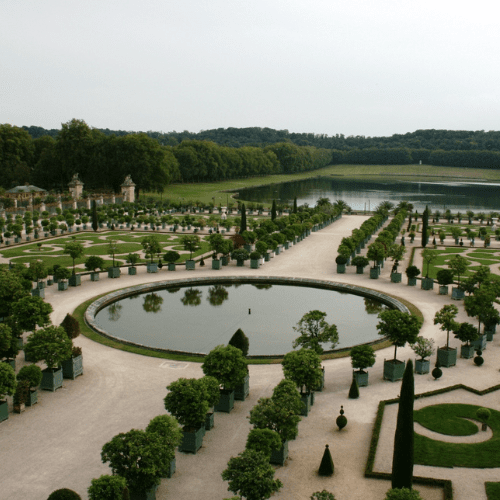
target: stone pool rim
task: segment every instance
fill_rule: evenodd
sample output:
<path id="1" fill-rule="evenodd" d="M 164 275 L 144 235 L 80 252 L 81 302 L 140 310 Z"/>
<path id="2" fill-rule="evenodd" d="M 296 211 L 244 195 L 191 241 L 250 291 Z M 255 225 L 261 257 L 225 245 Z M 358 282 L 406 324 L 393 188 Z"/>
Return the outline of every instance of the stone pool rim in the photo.
<path id="1" fill-rule="evenodd" d="M 160 353 L 203 358 L 208 354 L 187 351 L 159 348 L 126 340 L 112 335 L 98 326 L 95 320 L 97 313 L 105 307 L 121 299 L 131 296 L 163 289 L 205 285 L 220 285 L 237 283 L 246 284 L 266 284 L 292 286 L 299 286 L 337 291 L 375 299 L 392 308 L 410 314 L 408 307 L 395 298 L 378 291 L 350 284 L 324 280 L 273 276 L 225 276 L 213 277 L 186 278 L 149 283 L 145 283 L 121 289 L 108 293 L 92 302 L 84 312 L 84 322 L 97 334 L 121 344 L 144 349 Z M 257 360 L 266 360 L 282 359 L 286 353 L 269 355 L 258 354 L 254 355 L 248 355 L 246 359 Z M 338 349 L 325 350 L 323 354 L 341 353 L 351 350 L 355 345 Z M 379 339 L 356 345 L 377 345 L 386 341 L 387 337 L 380 337 Z"/>

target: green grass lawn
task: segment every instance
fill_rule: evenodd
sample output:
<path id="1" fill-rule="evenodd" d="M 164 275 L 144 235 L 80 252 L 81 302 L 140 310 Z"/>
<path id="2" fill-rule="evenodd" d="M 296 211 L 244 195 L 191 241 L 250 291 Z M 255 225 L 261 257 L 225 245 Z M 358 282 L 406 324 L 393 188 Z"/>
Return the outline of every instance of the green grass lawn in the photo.
<path id="1" fill-rule="evenodd" d="M 488 500 L 499 500 L 500 498 L 500 483 L 496 482 L 486 482 L 485 485 L 486 492 Z"/>
<path id="2" fill-rule="evenodd" d="M 415 464 L 446 467 L 491 468 L 500 467 L 500 412 L 491 409 L 491 416 L 488 423 L 493 432 L 492 438 L 480 443 L 460 444 L 434 440 L 419 434 L 415 433 Z M 459 404 L 444 404 L 430 406 L 414 412 L 414 420 L 433 431 L 451 435 L 471 435 L 472 427 L 465 422 L 463 418 L 477 419 L 476 411 L 480 406 Z"/>

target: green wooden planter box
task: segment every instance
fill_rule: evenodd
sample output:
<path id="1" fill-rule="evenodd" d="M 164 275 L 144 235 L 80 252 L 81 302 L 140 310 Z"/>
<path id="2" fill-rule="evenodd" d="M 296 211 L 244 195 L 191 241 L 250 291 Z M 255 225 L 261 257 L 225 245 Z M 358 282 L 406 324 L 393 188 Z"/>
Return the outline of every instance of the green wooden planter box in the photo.
<path id="1" fill-rule="evenodd" d="M 390 277 L 392 283 L 401 283 L 402 277 L 402 273 L 391 273 Z"/>
<path id="2" fill-rule="evenodd" d="M 90 280 L 94 282 L 97 281 L 99 281 L 100 277 L 100 273 L 98 272 L 91 272 L 90 275 Z"/>
<path id="3" fill-rule="evenodd" d="M 485 334 L 481 334 L 477 340 L 471 341 L 471 345 L 473 346 L 475 350 L 485 350 L 487 346 L 487 341 L 486 336 Z"/>
<path id="4" fill-rule="evenodd" d="M 415 362 L 415 373 L 420 374 L 426 374 L 430 372 L 430 362 L 429 360 L 421 359 L 416 359 Z"/>
<path id="5" fill-rule="evenodd" d="M 322 376 L 320 382 L 316 388 L 314 388 L 314 391 L 318 392 L 322 392 L 324 388 L 325 384 L 325 369 L 326 368 L 322 367 Z M 314 397 L 314 393 L 312 393 L 313 398 Z"/>
<path id="6" fill-rule="evenodd" d="M 260 260 L 258 259 L 251 259 L 250 262 L 250 268 L 253 269 L 258 269 L 260 266 Z"/>
<path id="7" fill-rule="evenodd" d="M 234 394 L 234 398 L 235 400 L 244 401 L 249 394 L 250 389 L 249 382 L 250 377 L 248 373 L 244 380 L 244 382 L 240 385 L 235 387 Z"/>
<path id="8" fill-rule="evenodd" d="M 378 279 L 379 275 L 379 268 L 377 267 L 373 267 L 371 268 L 370 269 L 370 279 Z"/>
<path id="9" fill-rule="evenodd" d="M 304 416 L 308 416 L 311 406 L 311 394 L 309 393 L 307 394 L 301 394 L 301 400 L 303 404 L 302 409 L 300 415 Z"/>
<path id="10" fill-rule="evenodd" d="M 288 440 L 283 443 L 283 444 L 280 450 L 276 450 L 272 452 L 270 459 L 270 463 L 272 464 L 279 465 L 284 465 L 286 460 L 288 457 Z"/>
<path id="11" fill-rule="evenodd" d="M 175 271 L 176 269 L 176 264 L 171 262 L 167 264 L 168 271 Z"/>
<path id="12" fill-rule="evenodd" d="M 449 291 L 449 289 L 447 285 L 440 285 L 439 288 L 439 295 L 448 295 Z"/>
<path id="13" fill-rule="evenodd" d="M 185 265 L 186 270 L 194 270 L 195 268 L 195 261 L 193 260 L 186 260 Z"/>
<path id="14" fill-rule="evenodd" d="M 232 391 L 226 390 L 220 390 L 220 400 L 218 404 L 213 408 L 217 412 L 224 412 L 228 413 L 234 408 L 235 392 L 233 389 Z"/>
<path id="15" fill-rule="evenodd" d="M 115 278 L 119 278 L 121 273 L 120 268 L 118 267 L 111 267 L 109 268 L 108 269 L 108 277 L 113 279 Z"/>
<path id="16" fill-rule="evenodd" d="M 457 349 L 453 348 L 449 348 L 443 347 L 438 349 L 437 353 L 439 362 L 442 367 L 450 367 L 456 365 L 457 355 Z"/>
<path id="17" fill-rule="evenodd" d="M 344 274 L 346 271 L 346 264 L 337 264 L 337 273 L 342 274 Z"/>
<path id="18" fill-rule="evenodd" d="M 42 281 L 37 282 L 36 286 L 40 289 L 44 289 L 46 286 L 46 282 L 42 280 Z"/>
<path id="19" fill-rule="evenodd" d="M 271 253 L 267 252 L 266 253 L 264 256 L 264 258 L 265 262 L 269 262 L 271 257 L 270 258 L 270 254 Z"/>
<path id="20" fill-rule="evenodd" d="M 195 453 L 201 448 L 205 431 L 204 425 L 200 427 L 200 428 L 193 432 L 183 431 L 183 437 L 180 445 L 179 446 L 179 451 L 186 452 Z"/>
<path id="21" fill-rule="evenodd" d="M 132 266 L 128 267 L 128 275 L 137 275 L 137 268 L 135 266 Z"/>
<path id="22" fill-rule="evenodd" d="M 62 362 L 63 376 L 64 378 L 68 378 L 74 380 L 78 376 L 83 374 L 83 360 L 82 355 L 78 355 L 80 356 L 73 357 L 69 359 Z"/>
<path id="23" fill-rule="evenodd" d="M 53 279 L 48 279 L 47 282 L 47 286 L 49 286 L 53 285 L 54 282 Z"/>
<path id="24" fill-rule="evenodd" d="M 156 500 L 156 494 L 158 487 L 158 485 L 154 485 L 151 489 L 144 491 L 133 490 L 131 489 L 129 490 L 130 500 Z"/>
<path id="25" fill-rule="evenodd" d="M 222 268 L 222 264 L 220 259 L 212 259 L 212 269 L 215 270 L 220 270 Z"/>
<path id="26" fill-rule="evenodd" d="M 58 284 L 58 289 L 59 291 L 63 291 L 68 289 L 68 283 L 65 279 L 64 281 L 59 281 Z"/>
<path id="27" fill-rule="evenodd" d="M 244 265 L 244 260 L 239 260 L 235 261 L 237 262 L 237 267 L 243 267 Z"/>
<path id="28" fill-rule="evenodd" d="M 157 273 L 158 271 L 158 264 L 153 262 L 154 263 L 148 262 L 147 265 L 147 273 Z"/>
<path id="29" fill-rule="evenodd" d="M 70 277 L 68 281 L 70 286 L 74 287 L 82 285 L 81 284 L 81 276 L 76 274 L 71 276 Z"/>
<path id="30" fill-rule="evenodd" d="M 461 358 L 467 359 L 471 359 L 474 357 L 475 351 L 474 346 L 470 345 L 462 345 L 461 348 Z"/>
<path id="31" fill-rule="evenodd" d="M 29 392 L 28 390 L 27 400 L 26 398 L 25 405 L 28 407 L 34 406 L 38 401 L 37 395 L 38 397 L 38 391 L 36 390 L 30 390 Z"/>
<path id="32" fill-rule="evenodd" d="M 483 330 L 484 334 L 486 334 L 487 341 L 491 341 L 493 340 L 493 336 L 496 332 L 496 325 L 488 326 L 485 325 Z"/>
<path id="33" fill-rule="evenodd" d="M 455 300 L 463 300 L 465 295 L 465 291 L 459 288 L 453 287 L 452 290 L 452 296 L 451 298 Z"/>
<path id="34" fill-rule="evenodd" d="M 356 274 L 364 274 L 364 267 L 362 266 L 356 266 Z"/>
<path id="35" fill-rule="evenodd" d="M 368 386 L 369 375 L 368 372 L 362 371 L 353 371 L 353 376 L 357 381 L 359 387 L 364 387 Z"/>
<path id="36" fill-rule="evenodd" d="M 408 286 L 416 286 L 417 282 L 417 279 L 415 278 L 408 278 Z"/>
<path id="37" fill-rule="evenodd" d="M 397 360 L 392 359 L 390 360 L 384 360 L 384 372 L 383 376 L 384 380 L 389 380 L 393 382 L 399 380 L 403 378 L 405 367 L 405 362 Z"/>
<path id="38" fill-rule="evenodd" d="M 4 361 L 2 361 L 10 365 L 15 372 L 16 367 L 16 363 L 15 358 L 13 359 L 8 359 Z"/>
<path id="39" fill-rule="evenodd" d="M 0 422 L 8 419 L 9 418 L 8 405 L 7 401 L 5 400 L 0 400 Z"/>
<path id="40" fill-rule="evenodd" d="M 32 296 L 36 296 L 41 298 L 45 298 L 45 290 L 42 288 L 35 288 L 31 290 L 31 294 Z"/>
<path id="41" fill-rule="evenodd" d="M 227 266 L 229 263 L 229 257 L 227 256 L 222 256 L 221 259 L 222 266 Z"/>
<path id="42" fill-rule="evenodd" d="M 432 290 L 434 286 L 434 280 L 431 278 L 422 278 L 421 283 L 421 289 L 426 290 Z"/>
<path id="43" fill-rule="evenodd" d="M 63 386 L 63 372 L 62 368 L 52 369 L 47 368 L 42 371 L 42 381 L 39 387 L 44 390 L 48 390 L 53 392 L 59 388 Z"/>
<path id="44" fill-rule="evenodd" d="M 206 414 L 205 421 L 205 425 L 204 429 L 207 431 L 210 431 L 214 426 L 214 412 L 210 412 Z"/>

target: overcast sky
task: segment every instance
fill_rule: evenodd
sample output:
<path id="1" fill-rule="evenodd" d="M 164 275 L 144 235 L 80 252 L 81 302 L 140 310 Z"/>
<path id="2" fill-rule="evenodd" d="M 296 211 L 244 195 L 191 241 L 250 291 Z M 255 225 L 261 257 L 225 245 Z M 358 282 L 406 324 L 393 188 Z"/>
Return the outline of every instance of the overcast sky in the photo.
<path id="1" fill-rule="evenodd" d="M 500 130 L 500 33 L 498 0 L 421 0 L 417 2 L 398 0 L 175 0 L 83 0 L 0 0 L 0 123 L 57 128 L 73 118 L 83 119 L 92 127 L 138 131 L 197 131 L 222 127 L 267 127 L 295 132 L 379 136 L 410 132 L 420 129 Z"/>

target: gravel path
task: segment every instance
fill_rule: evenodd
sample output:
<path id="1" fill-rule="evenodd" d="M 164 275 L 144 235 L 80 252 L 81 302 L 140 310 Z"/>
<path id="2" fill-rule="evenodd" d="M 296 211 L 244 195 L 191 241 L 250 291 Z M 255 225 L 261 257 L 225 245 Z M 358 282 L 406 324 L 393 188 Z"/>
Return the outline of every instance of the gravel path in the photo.
<path id="1" fill-rule="evenodd" d="M 21 415 L 13 415 L 0 425 L 0 500 L 43 500 L 56 488 L 67 487 L 76 490 L 84 499 L 91 479 L 110 472 L 100 460 L 101 447 L 114 435 L 135 428 L 143 429 L 152 417 L 164 413 L 163 401 L 166 386 L 178 377 L 202 377 L 200 364 L 171 362 L 118 351 L 79 337 L 75 343 L 83 347 L 85 374 L 74 381 L 65 380 L 64 387 L 54 393 L 44 392 L 39 395 L 39 403 Z M 351 401 L 347 396 L 352 376 L 350 358 L 324 361 L 326 376 L 324 392 L 318 393 L 312 412 L 301 421 L 298 439 L 290 443 L 290 457 L 285 467 L 278 467 L 275 475 L 285 483 L 283 489 L 273 497 L 278 500 L 307 499 L 315 491 L 326 489 L 334 493 L 338 500 L 381 500 L 390 486 L 390 481 L 365 479 L 364 472 L 378 401 L 397 397 L 401 384 L 382 381 L 382 359 L 392 357 L 393 348 L 377 351 L 377 362 L 370 371 L 370 385 L 361 389 L 361 398 Z M 341 220 L 314 234 L 256 270 L 231 266 L 212 272 L 210 265 L 188 272 L 146 274 L 145 268 L 139 268 L 137 276 L 122 275 L 117 281 L 106 278 L 92 283 L 84 276 L 81 287 L 58 293 L 54 286 L 46 289 L 46 300 L 54 306 L 53 322 L 57 324 L 82 301 L 108 291 L 145 282 L 218 274 L 304 277 L 351 283 L 406 298 L 420 308 L 426 320 L 421 335 L 436 339 L 436 345 L 444 345 L 446 334 L 433 325 L 434 313 L 452 299 L 415 287 L 390 283 L 390 265 L 386 265 L 379 280 L 370 280 L 367 273 L 357 276 L 351 266 L 344 275 L 336 274 L 335 255 L 340 240 L 365 220 L 364 216 L 344 216 Z M 215 428 L 206 434 L 203 446 L 196 456 L 177 453 L 177 471 L 173 478 L 161 482 L 157 499 L 220 500 L 231 496 L 220 476 L 229 458 L 243 451 L 249 426 L 247 416 L 260 397 L 268 396 L 282 377 L 281 365 L 250 365 L 251 391 L 248 400 L 238 403 L 231 414 L 216 414 Z M 482 390 L 497 383 L 500 364 L 499 339 L 495 338 L 483 353 L 485 364 L 480 369 L 469 360 L 459 359 L 455 368 L 445 369 L 443 377 L 436 381 L 429 375 L 415 375 L 416 394 L 460 383 Z M 415 466 L 415 474 L 453 479 L 455 500 L 485 499 L 484 482 L 486 477 L 500 478 L 499 470 L 444 469 Z M 395 424 L 390 411 L 384 418 L 375 469 L 390 472 Z M 462 391 L 431 398 L 433 404 L 451 400 L 455 402 L 472 402 L 498 409 L 498 396 L 481 397 Z M 326 443 L 329 443 L 335 465 L 335 475 L 330 478 L 318 477 L 317 472 Z M 426 500 L 441 500 L 441 490 L 428 487 L 417 487 Z M 339 433 L 334 423 L 342 404 L 348 421 L 347 427 Z M 415 358 L 409 347 L 398 348 L 398 359 Z M 466 317 L 462 307 L 458 320 L 464 321 Z M 430 398 L 417 403 L 431 404 Z M 24 363 L 18 359 L 17 369 Z"/>

